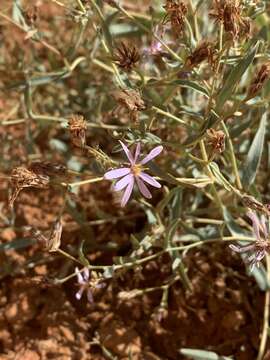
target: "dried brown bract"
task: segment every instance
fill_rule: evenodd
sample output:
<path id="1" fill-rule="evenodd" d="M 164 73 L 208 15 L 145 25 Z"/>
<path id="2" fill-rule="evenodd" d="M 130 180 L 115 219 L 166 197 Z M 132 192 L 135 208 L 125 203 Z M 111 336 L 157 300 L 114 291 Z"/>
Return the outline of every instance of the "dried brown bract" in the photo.
<path id="1" fill-rule="evenodd" d="M 225 32 L 229 33 L 231 37 L 235 40 L 241 37 L 249 37 L 251 28 L 250 19 L 242 16 L 242 8 L 241 3 L 237 0 L 214 0 L 214 5 L 213 10 L 209 13 L 210 17 L 214 18 L 217 22 L 221 22 L 224 26 Z"/>
<path id="2" fill-rule="evenodd" d="M 36 6 L 32 6 L 28 8 L 23 12 L 23 13 L 27 24 L 31 27 L 35 27 L 38 20 L 38 7 Z"/>
<path id="3" fill-rule="evenodd" d="M 218 131 L 212 128 L 211 128 L 207 130 L 207 134 L 209 138 L 208 144 L 212 147 L 214 153 L 222 153 L 225 149 L 225 140 L 226 136 L 224 132 L 220 130 L 218 130 Z"/>
<path id="4" fill-rule="evenodd" d="M 138 121 L 138 112 L 145 109 L 145 104 L 139 92 L 135 90 L 131 89 L 124 89 L 126 90 L 121 90 L 114 92 L 113 96 L 119 105 L 118 108 L 125 108 L 130 112 L 131 116 L 134 121 Z"/>
<path id="5" fill-rule="evenodd" d="M 244 195 L 242 198 L 243 205 L 253 210 L 260 212 L 268 213 L 267 208 L 261 203 L 252 196 L 248 195 Z"/>
<path id="6" fill-rule="evenodd" d="M 114 0 L 104 0 L 105 3 L 115 8 L 119 7 L 117 6 L 117 2 Z"/>
<path id="7" fill-rule="evenodd" d="M 46 243 L 46 250 L 50 251 L 48 252 L 53 252 L 57 251 L 61 244 L 62 228 L 63 228 L 62 225 L 61 219 L 58 219 L 53 225 L 53 227 L 49 237 Z"/>
<path id="8" fill-rule="evenodd" d="M 130 71 L 136 66 L 136 64 L 140 59 L 140 55 L 138 51 L 135 46 L 127 46 L 125 43 L 121 42 L 120 46 L 115 50 L 117 50 L 116 54 L 114 54 L 113 60 L 118 66 L 124 70 L 129 72 Z"/>
<path id="9" fill-rule="evenodd" d="M 165 8 L 167 14 L 166 15 L 164 19 L 164 22 L 170 22 L 171 26 L 172 29 L 177 36 L 181 36 L 184 30 L 185 24 L 185 18 L 187 11 L 187 7 L 183 1 L 175 0 L 167 0 L 165 5 L 164 6 L 164 10 Z"/>
<path id="10" fill-rule="evenodd" d="M 187 58 L 186 62 L 186 66 L 192 68 L 198 65 L 204 61 L 207 60 L 209 64 L 213 67 L 214 67 L 215 63 L 215 50 L 213 44 L 207 41 L 203 42 L 197 46 L 190 56 Z"/>
<path id="11" fill-rule="evenodd" d="M 70 119 L 68 124 L 71 137 L 72 144 L 77 147 L 84 147 L 86 143 L 86 137 L 87 123 L 84 119 L 83 116 L 77 115 L 73 115 Z"/>
<path id="12" fill-rule="evenodd" d="M 252 98 L 258 94 L 258 93 L 262 88 L 265 83 L 269 78 L 270 72 L 270 63 L 268 63 L 262 65 L 256 75 L 249 87 L 248 90 L 247 98 Z"/>
<path id="13" fill-rule="evenodd" d="M 43 175 L 53 177 L 65 177 L 67 174 L 67 167 L 61 164 L 48 162 L 46 161 L 42 161 L 44 162 L 34 162 L 30 164 L 29 169 L 30 170 L 39 175 Z"/>
<path id="14" fill-rule="evenodd" d="M 20 191 L 24 188 L 31 187 L 43 189 L 48 188 L 49 184 L 49 177 L 45 175 L 37 174 L 34 172 L 24 167 L 17 167 L 12 170 L 11 177 L 11 181 L 13 189 L 12 195 L 11 196 L 9 200 L 9 206 L 12 207 Z"/>
<path id="15" fill-rule="evenodd" d="M 49 235 L 49 236 L 44 235 L 41 231 L 36 228 L 29 226 L 25 227 L 24 230 L 28 232 L 31 237 L 32 237 L 39 243 L 44 247 L 44 249 L 50 252 L 54 252 L 57 251 L 61 244 L 62 229 L 62 225 L 61 218 L 58 218 L 54 223 L 51 231 Z"/>

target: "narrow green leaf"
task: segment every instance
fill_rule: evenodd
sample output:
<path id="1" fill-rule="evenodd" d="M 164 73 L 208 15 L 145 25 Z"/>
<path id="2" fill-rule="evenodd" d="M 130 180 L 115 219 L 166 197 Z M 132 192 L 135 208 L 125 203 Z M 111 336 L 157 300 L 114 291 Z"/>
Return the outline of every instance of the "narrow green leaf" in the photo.
<path id="1" fill-rule="evenodd" d="M 267 113 L 265 112 L 262 117 L 259 128 L 258 129 L 251 146 L 248 153 L 242 176 L 242 181 L 244 186 L 248 186 L 248 187 L 254 182 L 259 165 L 261 160 L 264 144 L 265 133 L 266 129 L 267 117 Z"/>
<path id="2" fill-rule="evenodd" d="M 83 240 L 80 245 L 78 253 L 79 255 L 79 259 L 84 266 L 88 267 L 90 264 L 88 260 L 85 256 L 83 252 L 83 250 L 84 240 Z"/>
<path id="3" fill-rule="evenodd" d="M 224 84 L 218 95 L 217 100 L 216 108 L 217 112 L 221 109 L 226 101 L 230 98 L 233 93 L 235 88 L 241 79 L 243 75 L 250 65 L 252 63 L 257 51 L 259 43 L 257 42 L 254 47 L 252 47 L 248 53 L 240 60 L 237 66 L 233 67 L 233 68 L 227 76 Z"/>
<path id="4" fill-rule="evenodd" d="M 192 349 L 184 348 L 180 350 L 180 353 L 189 357 L 190 357 L 195 360 L 233 360 L 233 358 L 229 357 L 220 356 L 215 353 L 216 352 L 202 350 L 196 349 Z"/>

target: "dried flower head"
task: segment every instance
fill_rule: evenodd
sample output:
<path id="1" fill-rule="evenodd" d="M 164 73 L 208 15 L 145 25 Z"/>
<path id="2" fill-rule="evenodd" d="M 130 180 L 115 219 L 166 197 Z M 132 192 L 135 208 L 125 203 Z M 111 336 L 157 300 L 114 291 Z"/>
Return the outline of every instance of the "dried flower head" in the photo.
<path id="1" fill-rule="evenodd" d="M 164 4 L 164 8 L 166 11 L 166 15 L 164 19 L 164 23 L 170 22 L 172 29 L 176 36 L 181 36 L 184 30 L 185 22 L 185 18 L 187 11 L 187 7 L 183 1 L 175 0 L 167 0 L 165 6 Z"/>
<path id="2" fill-rule="evenodd" d="M 83 116 L 77 115 L 73 115 L 70 119 L 68 123 L 72 144 L 77 147 L 84 147 L 86 143 L 86 137 L 87 123 L 84 119 Z"/>
<path id="3" fill-rule="evenodd" d="M 221 22 L 224 26 L 225 32 L 229 33 L 234 40 L 240 37 L 249 37 L 251 28 L 250 26 L 250 22 L 249 18 L 242 16 L 242 6 L 238 0 L 214 0 L 214 7 L 212 11 L 209 15 L 217 21 L 215 22 Z"/>
<path id="4" fill-rule="evenodd" d="M 268 213 L 267 208 L 266 206 L 261 203 L 252 196 L 248 195 L 243 195 L 241 199 L 244 205 L 244 206 L 256 211 Z"/>
<path id="5" fill-rule="evenodd" d="M 224 132 L 220 130 L 218 130 L 218 131 L 212 128 L 211 128 L 207 130 L 207 134 L 209 139 L 208 142 L 209 144 L 212 148 L 214 153 L 222 153 L 225 149 L 225 140 L 226 136 Z"/>
<path id="6" fill-rule="evenodd" d="M 266 81 L 269 79 L 270 75 L 270 63 L 268 63 L 262 65 L 256 75 L 249 87 L 248 90 L 247 98 L 249 99 L 255 97 L 262 88 Z"/>
<path id="7" fill-rule="evenodd" d="M 136 64 L 140 59 L 140 55 L 138 51 L 135 46 L 127 46 L 125 43 L 121 42 L 120 46 L 116 49 L 117 51 L 115 55 L 114 53 L 113 60 L 118 66 L 124 70 L 129 72 L 130 71 L 136 66 Z"/>
<path id="8" fill-rule="evenodd" d="M 104 174 L 104 178 L 110 180 L 117 179 L 121 178 L 113 187 L 115 191 L 120 191 L 125 189 L 122 199 L 121 204 L 122 207 L 126 205 L 130 197 L 136 181 L 138 187 L 141 194 L 147 198 L 153 198 L 145 183 L 157 188 L 160 188 L 161 186 L 153 177 L 144 172 L 144 165 L 160 154 L 164 148 L 162 146 L 158 146 L 151 150 L 149 154 L 144 158 L 138 162 L 140 156 L 141 148 L 140 142 L 138 143 L 135 150 L 134 155 L 130 151 L 125 144 L 120 141 L 120 143 L 130 163 L 130 166 L 111 170 Z"/>
<path id="9" fill-rule="evenodd" d="M 41 243 L 47 251 L 52 252 L 53 252 L 57 251 L 61 244 L 62 228 L 62 224 L 61 217 L 54 222 L 54 223 L 51 231 L 48 236 L 43 234 L 41 231 L 34 227 L 28 226 L 23 229 L 28 232 L 30 236 L 34 238 L 37 242 Z"/>
<path id="10" fill-rule="evenodd" d="M 63 177 L 67 175 L 67 170 L 66 166 L 56 163 L 52 163 L 47 161 L 43 161 L 41 162 L 38 161 L 31 163 L 29 167 L 29 170 L 39 175 L 43 175 L 53 177 Z"/>
<path id="11" fill-rule="evenodd" d="M 37 174 L 34 172 L 24 167 L 17 167 L 12 170 L 11 177 L 11 181 L 13 189 L 12 195 L 11 196 L 9 200 L 9 206 L 12 207 L 20 191 L 24 188 L 30 187 L 39 188 L 41 189 L 48 188 L 49 184 L 49 177 L 45 175 Z"/>
<path id="12" fill-rule="evenodd" d="M 33 28 L 36 24 L 38 20 L 38 7 L 36 6 L 30 6 L 30 7 L 26 9 L 23 13 L 25 20 L 27 24 L 28 25 Z"/>
<path id="13" fill-rule="evenodd" d="M 116 91 L 113 95 L 115 99 L 118 103 L 120 108 L 123 107 L 127 109 L 130 113 L 133 120 L 136 121 L 138 120 L 138 112 L 145 109 L 145 105 L 143 100 L 141 97 L 139 92 L 135 90 L 131 89 L 124 89 L 126 90 L 120 90 Z"/>
<path id="14" fill-rule="evenodd" d="M 213 44 L 208 41 L 203 41 L 202 43 L 198 45 L 192 53 L 187 59 L 186 62 L 186 66 L 192 68 L 198 65 L 204 61 L 207 60 L 210 65 L 214 66 L 215 61 L 214 60 L 215 50 L 213 46 Z"/>
<path id="15" fill-rule="evenodd" d="M 230 248 L 234 251 L 238 253 L 248 253 L 252 254 L 247 258 L 247 261 L 250 266 L 252 272 L 255 266 L 259 266 L 260 262 L 266 255 L 266 254 L 270 252 L 270 239 L 269 224 L 263 214 L 259 220 L 257 215 L 254 211 L 250 211 L 247 215 L 252 221 L 253 229 L 253 233 L 256 240 L 251 244 L 245 246 L 231 245 L 230 244 Z"/>
<path id="16" fill-rule="evenodd" d="M 86 291 L 88 301 L 89 301 L 92 305 L 94 301 L 93 296 L 93 290 L 98 289 L 105 287 L 105 283 L 101 281 L 103 280 L 103 279 L 97 276 L 96 272 L 92 272 L 91 277 L 90 279 L 90 274 L 89 269 L 85 267 L 81 272 L 76 266 L 75 271 L 77 276 L 77 280 L 79 288 L 79 289 L 75 296 L 77 300 L 80 300 L 82 296 L 84 291 Z"/>
<path id="17" fill-rule="evenodd" d="M 62 229 L 63 229 L 61 218 L 59 219 L 58 219 L 54 222 L 50 235 L 46 244 L 46 250 L 48 250 L 50 252 L 54 252 L 58 250 L 61 244 Z"/>

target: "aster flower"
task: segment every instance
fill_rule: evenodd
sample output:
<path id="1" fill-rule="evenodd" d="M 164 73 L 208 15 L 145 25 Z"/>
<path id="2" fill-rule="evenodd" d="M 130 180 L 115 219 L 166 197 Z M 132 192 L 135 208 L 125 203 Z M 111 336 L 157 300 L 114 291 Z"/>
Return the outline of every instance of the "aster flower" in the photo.
<path id="1" fill-rule="evenodd" d="M 119 191 L 125 189 L 122 199 L 121 204 L 122 207 L 126 205 L 130 197 L 136 181 L 136 183 L 142 195 L 149 199 L 149 198 L 153 197 L 145 184 L 146 183 L 156 188 L 160 188 L 161 186 L 153 177 L 145 173 L 143 165 L 144 165 L 153 159 L 157 156 L 162 152 L 163 148 L 162 146 L 158 146 L 151 150 L 146 157 L 139 161 L 138 160 L 140 156 L 141 152 L 141 146 L 139 142 L 135 148 L 134 156 L 125 144 L 120 141 L 120 143 L 129 161 L 130 166 L 111 170 L 104 174 L 104 178 L 110 180 L 121 178 L 119 181 L 117 181 L 113 188 L 115 191 Z"/>
<path id="2" fill-rule="evenodd" d="M 250 253 L 247 259 L 250 266 L 251 271 L 253 271 L 254 267 L 259 266 L 260 262 L 266 255 L 270 250 L 270 239 L 269 224 L 267 224 L 266 219 L 263 214 L 259 220 L 257 214 L 253 211 L 249 211 L 247 215 L 252 221 L 253 229 L 253 233 L 256 240 L 251 244 L 243 246 L 239 246 L 231 244 L 230 247 L 232 250 L 238 253 Z"/>
<path id="3" fill-rule="evenodd" d="M 81 273 L 77 267 L 76 266 L 75 271 L 77 276 L 77 280 L 79 287 L 79 289 L 75 295 L 76 299 L 80 300 L 85 290 L 86 292 L 89 303 L 93 304 L 94 301 L 93 296 L 93 290 L 102 288 L 106 285 L 105 284 L 101 282 L 99 278 L 97 276 L 92 278 L 90 278 L 90 274 L 89 269 L 85 267 Z"/>

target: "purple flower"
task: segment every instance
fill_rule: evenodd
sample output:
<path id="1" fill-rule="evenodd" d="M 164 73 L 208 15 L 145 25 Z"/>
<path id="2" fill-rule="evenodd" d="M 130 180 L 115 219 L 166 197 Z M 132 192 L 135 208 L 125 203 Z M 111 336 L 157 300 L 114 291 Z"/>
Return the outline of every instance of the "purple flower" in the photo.
<path id="1" fill-rule="evenodd" d="M 140 161 L 138 161 L 140 156 L 141 146 L 139 142 L 135 148 L 134 156 L 125 144 L 120 141 L 120 143 L 130 163 L 130 167 L 125 167 L 112 170 L 109 171 L 104 174 L 104 178 L 109 180 L 121 178 L 113 187 L 114 191 L 119 191 L 125 189 L 122 199 L 121 204 L 122 207 L 126 205 L 131 195 L 135 182 L 136 182 L 138 187 L 141 194 L 147 198 L 151 198 L 152 196 L 145 183 L 157 188 L 160 188 L 161 186 L 153 177 L 145 173 L 143 165 L 144 165 L 157 156 L 162 152 L 163 148 L 162 146 L 158 146 L 151 150 L 147 156 Z"/>
<path id="2" fill-rule="evenodd" d="M 259 220 L 257 214 L 253 211 L 248 211 L 247 216 L 251 219 L 253 227 L 253 233 L 256 240 L 251 244 L 243 246 L 239 246 L 231 244 L 230 247 L 233 251 L 240 253 L 250 253 L 247 260 L 250 266 L 251 271 L 253 271 L 254 267 L 260 265 L 260 262 L 265 256 L 270 249 L 270 239 L 269 226 L 266 221 L 266 219 L 263 214 Z"/>
<path id="3" fill-rule="evenodd" d="M 86 292 L 88 301 L 92 304 L 94 303 L 93 294 L 92 290 L 95 288 L 102 288 L 106 285 L 103 283 L 99 281 L 101 280 L 97 278 L 89 279 L 90 273 L 89 274 L 89 269 L 85 267 L 82 271 L 81 273 L 77 267 L 76 266 L 75 271 L 77 276 L 77 280 L 79 287 L 79 289 L 75 295 L 76 299 L 80 300 L 85 290 Z"/>

